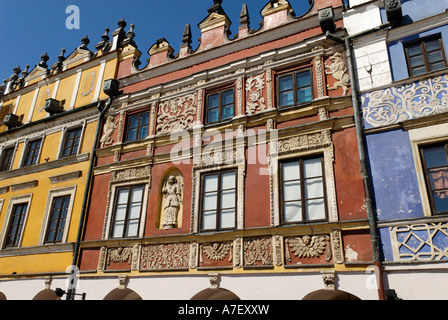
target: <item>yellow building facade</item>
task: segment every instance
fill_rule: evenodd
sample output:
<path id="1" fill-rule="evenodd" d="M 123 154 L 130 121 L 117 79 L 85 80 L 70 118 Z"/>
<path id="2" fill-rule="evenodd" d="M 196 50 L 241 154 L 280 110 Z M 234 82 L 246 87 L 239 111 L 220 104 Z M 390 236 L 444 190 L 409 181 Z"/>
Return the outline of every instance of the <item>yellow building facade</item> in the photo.
<path id="1" fill-rule="evenodd" d="M 64 49 L 53 65 L 47 64 L 49 58 L 47 54 L 43 54 L 39 63 L 33 69 L 16 67 L 12 76 L 0 86 L 0 255 L 0 295 L 7 299 L 37 299 L 55 297 L 54 289 L 59 286 L 64 288 L 68 270 L 72 264 L 85 201 L 90 166 L 100 112 L 109 97 L 103 92 L 105 80 L 116 78 L 120 58 L 123 51 L 128 52 L 133 35 L 126 36 L 123 29 L 126 24 L 122 23 L 109 38 L 107 29 L 100 42 L 91 50 L 87 36 L 81 39 L 81 45 L 66 57 Z"/>

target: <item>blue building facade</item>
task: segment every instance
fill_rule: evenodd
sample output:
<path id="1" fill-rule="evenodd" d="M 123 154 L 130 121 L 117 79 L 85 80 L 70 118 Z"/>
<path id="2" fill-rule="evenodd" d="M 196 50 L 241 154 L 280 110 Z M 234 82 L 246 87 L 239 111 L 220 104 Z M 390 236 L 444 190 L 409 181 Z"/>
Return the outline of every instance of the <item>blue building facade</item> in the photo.
<path id="1" fill-rule="evenodd" d="M 385 282 L 386 286 L 395 290 L 400 299 L 448 299 L 448 208 L 448 10 L 448 0 L 401 0 L 402 18 L 400 25 L 373 33 L 354 44 L 363 116 L 365 141 L 378 229 L 380 237 Z M 372 10 L 380 15 L 381 23 L 387 23 L 386 11 L 379 1 L 363 1 L 347 19 L 355 17 Z M 376 46 L 381 52 L 377 55 L 365 52 L 367 47 L 373 44 L 381 44 Z M 385 63 L 387 56 L 389 64 Z"/>

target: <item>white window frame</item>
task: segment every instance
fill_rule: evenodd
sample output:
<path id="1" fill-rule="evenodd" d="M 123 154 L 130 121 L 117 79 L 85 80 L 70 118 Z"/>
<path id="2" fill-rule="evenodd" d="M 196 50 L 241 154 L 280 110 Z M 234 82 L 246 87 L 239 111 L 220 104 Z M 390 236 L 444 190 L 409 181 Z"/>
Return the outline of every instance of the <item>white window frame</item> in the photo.
<path id="1" fill-rule="evenodd" d="M 128 239 L 126 238 L 115 238 L 111 237 L 112 219 L 114 218 L 114 214 L 115 202 L 118 189 L 123 188 L 141 185 L 143 186 L 143 192 L 142 207 L 140 219 L 140 224 L 138 233 L 137 237 L 143 237 L 146 220 L 146 216 L 149 193 L 149 183 L 147 179 L 145 181 L 137 180 L 130 181 L 121 183 L 111 183 L 109 190 L 109 200 L 106 219 L 106 223 L 105 228 L 103 232 L 103 239 Z"/>
<path id="2" fill-rule="evenodd" d="M 62 131 L 60 142 L 59 144 L 58 159 L 60 159 L 64 158 L 62 152 L 63 154 L 63 149 L 66 139 L 65 139 L 67 131 L 76 129 L 81 128 L 81 131 L 80 140 L 76 154 L 77 155 L 81 154 L 80 153 L 83 142 L 85 132 L 86 124 L 86 120 L 85 120 L 81 123 L 75 124 L 68 126 L 64 126 L 63 130 Z"/>
<path id="3" fill-rule="evenodd" d="M 45 237 L 47 232 L 49 219 L 50 219 L 51 210 L 54 198 L 69 195 L 70 199 L 69 206 L 66 219 L 66 223 L 64 227 L 64 232 L 63 237 L 61 243 L 66 243 L 67 241 L 68 233 L 72 214 L 73 210 L 73 206 L 75 198 L 77 186 L 75 185 L 73 186 L 67 187 L 50 190 L 49 192 L 41 230 L 39 238 L 39 245 L 54 245 L 54 243 L 45 243 Z"/>
<path id="4" fill-rule="evenodd" d="M 279 163 L 285 161 L 298 159 L 306 157 L 319 156 L 324 158 L 324 171 L 326 196 L 327 214 L 328 222 L 339 222 L 337 207 L 334 167 L 333 169 L 334 157 L 333 145 L 330 141 L 328 146 L 318 146 L 302 150 L 281 153 L 277 155 L 271 153 L 270 158 L 272 171 L 271 178 L 271 187 L 273 200 L 273 204 L 271 207 L 271 226 L 280 226 L 282 219 L 281 220 L 280 197 L 281 187 L 280 183 Z M 308 223 L 312 223 L 312 221 L 307 221 Z"/>
<path id="5" fill-rule="evenodd" d="M 440 216 L 432 213 L 429 195 L 427 187 L 424 169 L 422 164 L 423 164 L 420 153 L 420 145 L 433 144 L 448 141 L 448 123 L 435 125 L 419 128 L 411 129 L 408 131 L 414 162 L 419 191 L 424 214 L 425 217 Z"/>
<path id="6" fill-rule="evenodd" d="M 25 195 L 17 196 L 10 199 L 8 206 L 0 235 L 0 239 L 1 249 L 9 249 L 5 247 L 6 235 L 10 224 L 11 216 L 12 211 L 14 207 L 14 205 L 18 204 L 27 203 L 27 212 L 26 210 L 23 226 L 20 237 L 18 246 L 13 248 L 19 248 L 22 246 L 23 238 L 25 231 L 28 217 L 30 210 L 33 194 L 27 194 Z"/>

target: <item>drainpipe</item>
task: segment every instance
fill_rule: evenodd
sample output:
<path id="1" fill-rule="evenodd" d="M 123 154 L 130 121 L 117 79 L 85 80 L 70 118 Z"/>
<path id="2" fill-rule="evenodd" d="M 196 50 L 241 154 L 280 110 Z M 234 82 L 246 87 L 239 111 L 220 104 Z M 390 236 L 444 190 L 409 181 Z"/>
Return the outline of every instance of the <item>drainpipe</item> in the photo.
<path id="1" fill-rule="evenodd" d="M 108 100 L 104 108 L 102 107 L 103 101 L 98 103 L 97 107 L 100 112 L 98 116 L 97 126 L 93 145 L 90 158 L 90 161 L 83 201 L 79 223 L 77 237 L 74 248 L 72 265 L 71 268 L 69 281 L 68 288 L 66 295 L 66 300 L 73 300 L 74 293 L 75 289 L 73 288 L 76 275 L 74 275 L 78 266 L 78 257 L 80 249 L 80 244 L 84 229 L 84 224 L 86 217 L 87 209 L 87 205 L 89 198 L 91 186 L 93 178 L 93 169 L 95 164 L 96 156 L 95 157 L 96 152 L 95 151 L 99 141 L 100 133 L 102 126 L 102 121 L 104 116 L 108 111 L 112 104 L 113 98 L 112 96 L 109 96 Z"/>
<path id="2" fill-rule="evenodd" d="M 363 123 L 360 103 L 359 102 L 359 92 L 352 47 L 352 40 L 359 37 L 390 27 L 391 23 L 386 23 L 372 29 L 350 36 L 343 38 L 334 35 L 327 31 L 326 37 L 344 45 L 346 52 L 347 61 L 351 83 L 352 99 L 356 132 L 362 176 L 365 194 L 366 207 L 372 248 L 374 268 L 374 272 L 376 276 L 379 300 L 386 300 L 383 279 L 383 270 L 381 258 L 376 216 L 373 209 L 371 185 L 366 154 L 366 146 L 363 131 Z"/>

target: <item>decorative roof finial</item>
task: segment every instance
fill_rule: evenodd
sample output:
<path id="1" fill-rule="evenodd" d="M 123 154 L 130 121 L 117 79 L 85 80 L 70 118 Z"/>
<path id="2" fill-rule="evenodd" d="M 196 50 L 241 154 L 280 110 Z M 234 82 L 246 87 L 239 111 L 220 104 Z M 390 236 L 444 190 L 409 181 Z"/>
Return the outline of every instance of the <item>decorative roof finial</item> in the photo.
<path id="1" fill-rule="evenodd" d="M 110 30 L 109 28 L 105 28 L 105 33 L 101 36 L 103 37 L 101 37 L 104 42 L 108 41 L 110 38 L 108 35 L 108 33 Z"/>
<path id="2" fill-rule="evenodd" d="M 58 61 L 59 61 L 61 62 L 65 60 L 65 56 L 64 55 L 66 51 L 67 50 L 63 49 L 62 48 L 61 53 L 58 57 Z"/>
<path id="3" fill-rule="evenodd" d="M 135 36 L 134 30 L 135 26 L 136 25 L 132 24 L 130 25 L 130 29 L 127 33 L 127 37 L 131 40 L 133 40 L 133 39 Z"/>
<path id="4" fill-rule="evenodd" d="M 223 15 L 225 15 L 225 13 L 221 5 L 223 1 L 224 0 L 213 0 L 214 4 L 214 5 L 209 8 L 208 11 L 210 14 L 213 13 L 217 13 Z"/>
<path id="5" fill-rule="evenodd" d="M 46 62 L 49 60 L 49 57 L 47 53 L 43 53 L 45 54 L 41 55 L 41 60 L 38 65 L 39 66 L 43 68 L 47 68 L 48 66 Z"/>
<path id="6" fill-rule="evenodd" d="M 248 25 L 250 24 L 250 20 L 247 7 L 247 4 L 243 4 L 242 11 L 241 9 L 240 19 L 239 21 L 241 25 L 249 26 Z"/>
<path id="7" fill-rule="evenodd" d="M 79 45 L 79 49 L 81 49 L 88 50 L 87 46 L 90 42 L 90 41 L 87 35 L 85 36 L 81 39 L 81 43 L 82 43 L 80 47 Z"/>
<path id="8" fill-rule="evenodd" d="M 182 41 L 183 45 L 190 45 L 192 42 L 192 36 L 190 24 L 187 24 L 185 27 L 182 37 Z"/>

